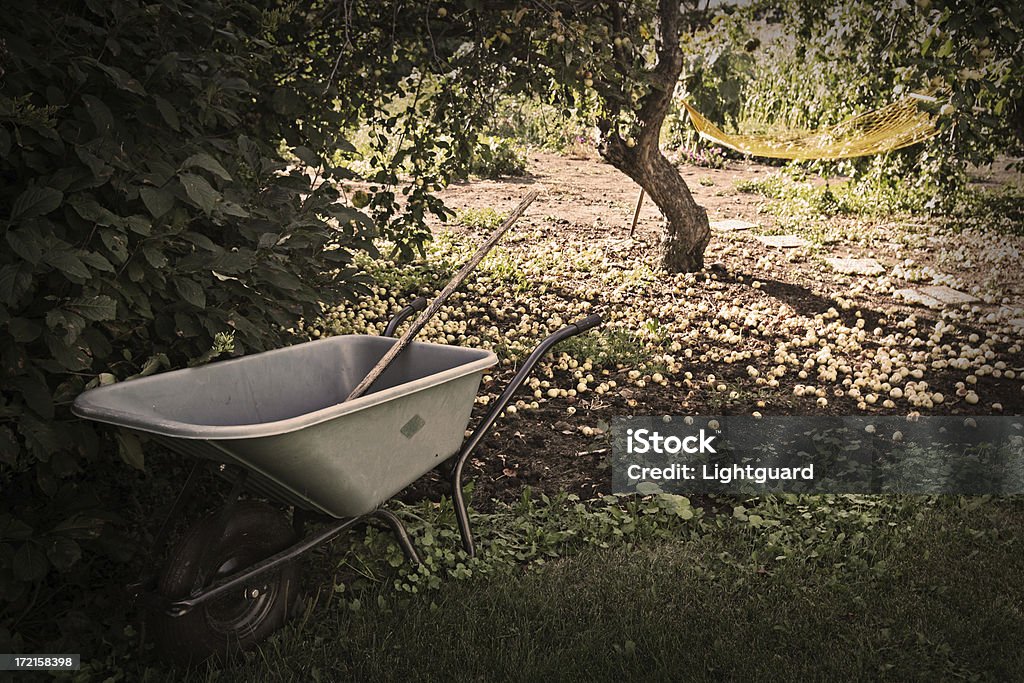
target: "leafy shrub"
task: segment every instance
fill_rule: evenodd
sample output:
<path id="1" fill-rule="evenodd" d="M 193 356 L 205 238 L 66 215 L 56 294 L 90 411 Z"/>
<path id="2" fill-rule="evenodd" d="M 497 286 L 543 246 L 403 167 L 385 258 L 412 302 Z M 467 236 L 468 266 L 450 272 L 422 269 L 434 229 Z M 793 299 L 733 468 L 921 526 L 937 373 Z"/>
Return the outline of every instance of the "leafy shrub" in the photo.
<path id="1" fill-rule="evenodd" d="M 714 146 L 705 146 L 701 148 L 695 148 L 684 146 L 677 151 L 677 157 L 679 162 L 701 167 L 718 169 L 724 168 L 726 161 L 726 157 L 721 148 Z"/>
<path id="2" fill-rule="evenodd" d="M 746 94 L 744 90 L 752 73 L 752 55 L 740 46 L 748 37 L 748 27 L 743 13 L 730 19 L 726 14 L 705 29 L 705 33 L 685 37 L 682 41 L 685 61 L 680 81 L 681 99 L 687 101 L 703 114 L 727 130 L 736 125 Z M 685 108 L 677 101 L 666 120 L 666 147 L 686 147 L 699 150 L 708 144 L 694 130 Z"/>
<path id="3" fill-rule="evenodd" d="M 108 489 L 125 475 L 116 453 L 132 468 L 145 463 L 139 440 L 124 434 L 116 447 L 109 431 L 70 417 L 69 403 L 85 388 L 211 358 L 223 352 L 242 353 L 286 343 L 284 329 L 299 316 L 314 317 L 326 292 L 354 295 L 361 282 L 350 262 L 356 251 L 373 249 L 374 226 L 365 216 L 339 203 L 334 183 L 319 184 L 277 155 L 282 138 L 290 154 L 328 179 L 338 174 L 322 159 L 348 144 L 329 135 L 331 120 L 296 122 L 304 110 L 324 111 L 322 84 L 279 76 L 295 69 L 290 42 L 276 40 L 284 17 L 274 3 L 235 4 L 185 0 L 48 3 L 15 0 L 6 4 L 0 20 L 0 197 L 0 369 L 4 375 L 0 400 L 0 601 L 0 642 L 20 633 L 7 647 L 34 647 L 60 639 L 55 628 L 75 591 L 53 592 L 55 583 L 89 585 L 87 557 L 127 557 L 111 523 L 125 520 Z"/>
<path id="4" fill-rule="evenodd" d="M 535 95 L 522 94 L 503 98 L 495 108 L 489 128 L 493 136 L 512 139 L 528 147 L 573 155 L 578 155 L 589 149 L 589 155 L 594 155 L 594 144 L 588 133 L 594 122 L 587 120 L 577 109 L 563 109 L 543 101 Z"/>
<path id="5" fill-rule="evenodd" d="M 470 174 L 483 178 L 494 179 L 506 176 L 519 177 L 526 175 L 526 157 L 521 148 L 513 141 L 507 138 L 499 138 L 488 136 L 483 136 L 473 154 L 468 168 Z"/>
<path id="6" fill-rule="evenodd" d="M 964 212 L 968 204 L 976 205 L 975 193 L 966 188 L 954 190 L 936 185 L 931 174 L 915 176 L 908 169 L 906 178 L 895 177 L 890 173 L 894 167 L 900 167 L 892 160 L 880 155 L 866 172 L 855 178 L 834 182 L 822 188 L 804 182 L 806 174 L 801 167 L 792 166 L 759 179 L 738 182 L 734 185 L 739 192 L 759 194 L 773 200 L 770 205 L 775 214 L 788 216 L 881 216 L 905 213 L 937 213 Z"/>

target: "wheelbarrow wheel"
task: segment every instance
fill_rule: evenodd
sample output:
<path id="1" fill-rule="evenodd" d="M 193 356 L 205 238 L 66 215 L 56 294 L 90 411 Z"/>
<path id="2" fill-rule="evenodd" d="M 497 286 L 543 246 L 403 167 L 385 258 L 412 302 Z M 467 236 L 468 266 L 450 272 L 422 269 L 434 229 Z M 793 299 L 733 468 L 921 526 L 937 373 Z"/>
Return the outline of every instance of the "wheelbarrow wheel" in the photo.
<path id="1" fill-rule="evenodd" d="M 182 616 L 174 617 L 162 612 L 150 614 L 149 625 L 157 650 L 166 658 L 187 663 L 197 663 L 214 656 L 226 658 L 241 650 L 249 649 L 284 624 L 298 600 L 300 566 L 297 560 L 272 573 L 257 577 L 251 586 L 197 607 Z M 164 597 L 172 600 L 186 597 L 193 591 L 198 574 L 207 552 L 212 552 L 212 574 L 204 585 L 244 569 L 290 546 L 295 541 L 295 534 L 288 520 L 281 512 L 266 504 L 253 501 L 242 501 L 237 504 L 218 543 L 213 537 L 216 533 L 219 511 L 195 524 L 174 548 L 158 580 L 157 590 Z"/>

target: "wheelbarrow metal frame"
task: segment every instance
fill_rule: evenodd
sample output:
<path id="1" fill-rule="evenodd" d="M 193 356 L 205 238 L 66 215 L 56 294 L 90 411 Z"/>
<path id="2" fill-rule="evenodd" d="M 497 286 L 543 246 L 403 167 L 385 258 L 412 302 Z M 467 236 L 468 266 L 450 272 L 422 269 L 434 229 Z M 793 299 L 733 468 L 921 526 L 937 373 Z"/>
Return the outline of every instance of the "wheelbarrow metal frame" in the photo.
<path id="1" fill-rule="evenodd" d="M 203 589 L 202 583 L 216 568 L 204 566 L 212 560 L 205 559 L 194 589 L 187 598 L 168 599 L 155 592 L 155 575 L 145 577 L 127 586 L 131 597 L 175 617 L 179 617 L 213 600 L 235 591 L 249 591 L 253 582 L 316 548 L 329 542 L 359 523 L 382 521 L 392 530 L 407 560 L 414 565 L 420 561 L 404 523 L 393 513 L 381 507 L 363 515 L 338 519 L 293 505 L 293 525 L 300 540 L 289 547 L 245 569 L 217 580 Z M 575 323 L 565 326 L 542 341 L 529 356 L 456 454 L 440 467 L 447 468 L 447 476 L 451 489 L 454 509 L 464 551 L 471 557 L 475 556 L 475 547 L 467 508 L 462 489 L 462 480 L 465 462 L 478 446 L 544 355 L 559 342 L 598 326 L 602 321 L 600 315 L 591 315 Z M 223 535 L 232 511 L 245 486 L 248 471 L 240 466 L 211 463 L 219 474 L 233 481 L 232 489 L 220 512 L 207 547 L 215 549 Z M 170 525 L 168 521 L 178 514 L 198 480 L 196 473 L 201 463 L 197 462 L 156 537 L 154 545 L 162 545 Z M 427 301 L 420 297 L 398 312 L 385 327 L 384 336 L 391 336 L 410 315 L 425 308 Z M 305 521 L 310 518 L 330 519 L 327 527 L 311 535 L 303 536 Z"/>

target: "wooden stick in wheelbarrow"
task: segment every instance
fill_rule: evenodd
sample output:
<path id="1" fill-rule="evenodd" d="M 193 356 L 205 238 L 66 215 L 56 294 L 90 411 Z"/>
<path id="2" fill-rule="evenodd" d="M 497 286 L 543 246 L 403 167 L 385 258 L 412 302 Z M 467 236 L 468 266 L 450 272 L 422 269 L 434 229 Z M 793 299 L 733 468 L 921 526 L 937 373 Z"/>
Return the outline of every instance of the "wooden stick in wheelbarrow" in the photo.
<path id="1" fill-rule="evenodd" d="M 501 238 L 521 216 L 529 205 L 539 196 L 541 190 L 533 190 L 525 197 L 506 219 L 458 272 L 423 313 L 414 321 L 410 327 L 352 391 L 346 399 L 351 400 L 363 395 L 407 346 L 426 324 L 440 309 L 448 298 L 463 282 Z"/>

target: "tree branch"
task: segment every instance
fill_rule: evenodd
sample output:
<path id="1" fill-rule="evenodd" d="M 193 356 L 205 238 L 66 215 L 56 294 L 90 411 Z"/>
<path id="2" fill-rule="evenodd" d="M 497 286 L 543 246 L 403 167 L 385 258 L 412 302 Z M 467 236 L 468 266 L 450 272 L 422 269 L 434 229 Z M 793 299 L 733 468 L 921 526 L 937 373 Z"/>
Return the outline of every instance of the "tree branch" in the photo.
<path id="1" fill-rule="evenodd" d="M 648 79 L 652 89 L 642 98 L 638 118 L 643 126 L 637 144 L 647 153 L 657 147 L 662 124 L 670 107 L 672 95 L 682 69 L 683 60 L 679 42 L 680 20 L 680 0 L 659 0 L 658 14 L 659 22 L 656 44 L 657 62 Z"/>

